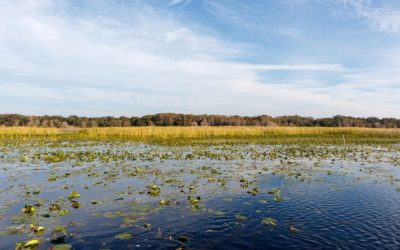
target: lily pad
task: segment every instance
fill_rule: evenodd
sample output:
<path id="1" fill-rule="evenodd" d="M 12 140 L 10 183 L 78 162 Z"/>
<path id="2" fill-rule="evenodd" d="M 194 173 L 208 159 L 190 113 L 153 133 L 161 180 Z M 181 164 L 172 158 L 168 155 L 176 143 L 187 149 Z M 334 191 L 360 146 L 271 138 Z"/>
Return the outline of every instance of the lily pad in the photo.
<path id="1" fill-rule="evenodd" d="M 120 233 L 122 234 L 118 234 L 114 237 L 117 239 L 122 240 L 127 240 L 132 239 L 132 235 L 129 233 Z"/>
<path id="2" fill-rule="evenodd" d="M 68 195 L 69 200 L 70 199 L 75 199 L 80 197 L 81 196 L 78 192 L 74 191 L 72 192 Z"/>

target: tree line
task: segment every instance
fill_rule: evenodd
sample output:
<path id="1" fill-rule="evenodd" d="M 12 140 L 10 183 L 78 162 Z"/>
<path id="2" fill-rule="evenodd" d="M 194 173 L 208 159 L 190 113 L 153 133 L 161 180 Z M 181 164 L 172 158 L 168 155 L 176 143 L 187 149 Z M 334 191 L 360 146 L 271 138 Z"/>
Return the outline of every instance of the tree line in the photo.
<path id="1" fill-rule="evenodd" d="M 400 119 L 390 118 L 380 118 L 374 117 L 362 118 L 338 115 L 328 118 L 317 118 L 298 116 L 299 115 L 273 117 L 268 115 L 248 116 L 206 115 L 180 114 L 170 113 L 159 113 L 161 114 L 147 115 L 139 117 L 113 117 L 109 116 L 105 117 L 80 117 L 75 115 L 66 117 L 60 116 L 30 116 L 15 114 L 0 114 L 0 126 L 18 126 L 51 127 L 61 128 L 70 127 L 119 127 L 142 126 L 305 126 L 310 127 L 314 126 L 331 127 L 359 127 L 382 128 L 400 128 Z"/>

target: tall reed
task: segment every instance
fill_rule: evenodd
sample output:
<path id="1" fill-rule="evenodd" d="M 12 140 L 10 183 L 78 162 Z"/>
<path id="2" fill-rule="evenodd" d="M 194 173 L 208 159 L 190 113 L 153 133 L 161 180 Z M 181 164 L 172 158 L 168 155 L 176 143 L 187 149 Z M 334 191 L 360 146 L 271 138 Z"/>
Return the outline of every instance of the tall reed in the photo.
<path id="1" fill-rule="evenodd" d="M 0 127 L 0 138 L 7 139 L 22 138 L 20 139 L 39 138 L 66 140 L 126 140 L 146 142 L 165 143 L 175 144 L 184 143 L 289 143 L 305 143 L 309 142 L 316 143 L 337 143 L 370 142 L 386 142 L 395 143 L 400 142 L 400 129 L 355 128 L 303 127 L 279 127 L 233 126 L 217 127 L 204 126 L 206 127 L 114 127 L 100 128 L 68 129 L 25 127 Z"/>

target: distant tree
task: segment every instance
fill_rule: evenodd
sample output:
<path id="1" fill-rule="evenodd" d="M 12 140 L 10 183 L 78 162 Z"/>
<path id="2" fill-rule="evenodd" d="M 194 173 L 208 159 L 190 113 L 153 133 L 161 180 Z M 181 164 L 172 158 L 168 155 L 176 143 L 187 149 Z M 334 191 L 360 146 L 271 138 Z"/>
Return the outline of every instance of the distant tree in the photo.
<path id="1" fill-rule="evenodd" d="M 338 115 L 328 118 L 319 118 L 305 117 L 297 115 L 272 117 L 267 115 L 253 116 L 255 117 L 245 116 L 205 115 L 182 114 L 168 113 L 158 113 L 160 114 L 147 115 L 140 117 L 113 117 L 109 116 L 105 117 L 86 117 L 70 116 L 66 117 L 58 116 L 27 116 L 16 114 L 0 114 L 0 126 L 23 126 L 46 127 L 107 127 L 115 126 L 117 127 L 140 126 L 245 126 L 312 126 L 335 127 L 360 127 L 383 128 L 400 128 L 400 119 L 392 118 L 382 118 L 372 117 L 364 118 Z"/>

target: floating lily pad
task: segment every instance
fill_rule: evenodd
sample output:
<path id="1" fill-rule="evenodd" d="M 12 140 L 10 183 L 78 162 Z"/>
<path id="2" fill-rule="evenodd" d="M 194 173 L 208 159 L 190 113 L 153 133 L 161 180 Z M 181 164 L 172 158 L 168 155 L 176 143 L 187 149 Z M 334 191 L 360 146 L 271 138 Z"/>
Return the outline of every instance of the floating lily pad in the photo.
<path id="1" fill-rule="evenodd" d="M 53 250 L 68 250 L 72 249 L 72 245 L 64 243 L 62 244 L 58 244 L 53 246 L 52 249 Z"/>
<path id="2" fill-rule="evenodd" d="M 80 197 L 81 196 L 78 192 L 74 191 L 72 192 L 68 195 L 69 200 L 70 199 L 75 199 Z"/>
<path id="3" fill-rule="evenodd" d="M 118 234 L 114 237 L 117 239 L 122 240 L 128 240 L 132 239 L 132 235 L 129 233 L 120 233 L 122 234 Z"/>
<path id="4" fill-rule="evenodd" d="M 268 225 L 272 225 L 270 226 L 275 227 L 277 224 L 277 222 L 274 218 L 270 217 L 265 217 L 267 218 L 263 218 L 261 222 L 263 224 Z"/>

